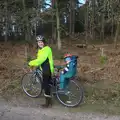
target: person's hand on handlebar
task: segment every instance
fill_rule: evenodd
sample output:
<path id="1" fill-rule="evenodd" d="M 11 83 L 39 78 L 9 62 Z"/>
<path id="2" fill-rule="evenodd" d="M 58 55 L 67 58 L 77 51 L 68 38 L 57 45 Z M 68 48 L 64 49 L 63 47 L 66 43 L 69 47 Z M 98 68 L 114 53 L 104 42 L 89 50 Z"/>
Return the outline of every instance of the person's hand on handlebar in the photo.
<path id="1" fill-rule="evenodd" d="M 24 64 L 25 68 L 24 66 L 23 70 L 25 73 L 32 72 L 35 68 L 36 67 L 31 67 L 27 64 Z"/>

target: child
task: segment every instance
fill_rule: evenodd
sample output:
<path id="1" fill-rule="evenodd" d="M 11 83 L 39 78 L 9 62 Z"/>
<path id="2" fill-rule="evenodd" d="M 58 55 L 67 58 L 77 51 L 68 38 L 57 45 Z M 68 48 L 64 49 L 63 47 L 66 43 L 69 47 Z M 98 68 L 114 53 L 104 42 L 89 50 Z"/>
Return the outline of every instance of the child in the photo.
<path id="1" fill-rule="evenodd" d="M 76 72 L 76 65 L 74 60 L 72 58 L 74 57 L 70 54 L 66 54 L 65 53 L 64 58 L 66 64 L 66 68 L 65 66 L 64 69 L 61 71 L 60 76 L 60 90 L 62 90 L 66 88 L 69 82 L 69 79 L 74 76 L 75 76 Z"/>

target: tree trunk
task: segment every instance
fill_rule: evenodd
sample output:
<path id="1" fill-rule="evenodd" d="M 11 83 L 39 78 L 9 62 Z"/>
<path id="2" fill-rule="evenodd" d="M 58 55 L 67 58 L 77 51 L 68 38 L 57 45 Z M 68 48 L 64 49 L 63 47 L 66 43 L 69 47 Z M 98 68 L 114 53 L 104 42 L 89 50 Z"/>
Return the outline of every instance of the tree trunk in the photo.
<path id="1" fill-rule="evenodd" d="M 111 35 L 112 39 L 113 38 L 114 28 L 114 17 L 113 13 L 114 15 L 113 11 L 113 7 L 112 9 L 112 14 L 111 12 L 112 16 L 112 24 Z"/>
<path id="2" fill-rule="evenodd" d="M 52 42 L 51 40 L 52 44 L 55 43 L 56 39 L 56 34 L 55 21 L 54 23 L 55 19 L 55 16 L 53 11 L 52 14 Z M 53 0 L 51 0 L 52 6 L 53 10 L 54 9 L 55 3 L 55 1 Z"/>
<path id="3" fill-rule="evenodd" d="M 70 9 L 69 13 L 70 11 L 69 18 L 69 34 L 72 34 L 72 8 L 71 10 L 72 6 L 72 0 L 70 0 L 70 6 L 69 11 Z"/>
<path id="4" fill-rule="evenodd" d="M 54 16 L 52 12 L 52 21 L 53 19 L 52 26 L 52 41 L 51 41 L 53 45 L 53 41 L 55 40 L 54 34 L 55 34 L 54 30 L 55 32 L 54 23 Z"/>
<path id="5" fill-rule="evenodd" d="M 101 33 L 100 37 L 102 42 L 104 43 L 104 13 L 102 13 L 102 17 L 101 24 L 101 32 L 100 35 Z"/>
<path id="6" fill-rule="evenodd" d="M 117 42 L 120 30 L 120 20 L 118 20 L 117 23 L 116 34 L 115 33 L 114 44 L 114 48 L 117 48 Z"/>
<path id="7" fill-rule="evenodd" d="M 24 28 L 25 40 L 27 40 L 26 29 L 26 21 L 25 17 L 26 19 L 25 12 L 26 12 L 25 5 L 25 0 L 22 0 L 23 6 L 23 13 L 25 21 L 23 27 L 24 25 Z"/>
<path id="8" fill-rule="evenodd" d="M 30 34 L 31 35 L 30 31 L 30 27 L 28 19 L 28 15 L 27 17 L 26 14 L 24 13 L 26 13 L 25 0 L 22 0 L 23 6 L 23 11 L 25 22 L 24 26 L 25 40 L 28 41 L 31 39 L 31 38 Z"/>
<path id="9" fill-rule="evenodd" d="M 105 7 L 106 1 L 104 0 L 103 3 L 104 9 L 103 7 L 103 12 L 101 18 L 101 27 L 100 38 L 103 43 L 104 43 L 104 27 L 105 17 L 104 13 L 105 11 Z"/>
<path id="10" fill-rule="evenodd" d="M 86 5 L 86 9 L 85 22 L 85 35 L 86 33 L 85 38 L 85 43 L 87 46 L 88 40 L 88 8 L 89 2 L 87 1 Z"/>
<path id="11" fill-rule="evenodd" d="M 92 39 L 95 40 L 95 0 L 92 0 Z"/>
<path id="12" fill-rule="evenodd" d="M 70 15 L 69 20 L 70 21 L 69 25 L 70 27 L 69 28 L 69 32 L 70 34 L 74 34 L 75 22 L 75 1 L 74 0 L 70 0 L 70 9 L 69 7 L 70 11 Z"/>
<path id="13" fill-rule="evenodd" d="M 57 27 L 57 40 L 58 50 L 61 50 L 61 45 L 60 32 L 60 21 L 58 7 L 58 2 L 56 0 L 55 4 L 56 2 L 56 15 Z"/>
<path id="14" fill-rule="evenodd" d="M 8 40 L 8 9 L 7 8 L 8 4 L 6 0 L 5 5 L 5 42 L 9 41 Z"/>
<path id="15" fill-rule="evenodd" d="M 75 0 L 71 0 L 72 4 L 72 19 L 71 17 L 72 21 L 72 33 L 74 36 L 75 23 Z"/>

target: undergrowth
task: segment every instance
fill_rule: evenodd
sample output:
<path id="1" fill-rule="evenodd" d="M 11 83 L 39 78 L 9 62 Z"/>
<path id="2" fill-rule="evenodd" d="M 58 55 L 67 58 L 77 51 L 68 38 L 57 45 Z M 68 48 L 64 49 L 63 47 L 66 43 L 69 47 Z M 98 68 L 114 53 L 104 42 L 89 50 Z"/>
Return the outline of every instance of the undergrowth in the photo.
<path id="1" fill-rule="evenodd" d="M 113 114 L 119 114 L 120 112 L 120 108 L 119 110 L 120 104 L 120 85 L 119 81 L 114 81 L 114 79 L 110 81 L 109 79 L 101 80 L 94 81 L 94 78 L 93 81 L 89 81 L 89 77 L 87 81 L 81 81 L 79 82 L 83 82 L 84 90 L 84 101 L 82 105 L 79 107 L 72 110 L 75 111 L 79 111 L 83 110 L 85 111 L 89 110 L 91 111 L 95 111 Z M 18 96 L 22 94 L 23 94 L 23 92 L 21 88 L 21 79 L 23 74 L 22 67 L 23 67 L 22 60 L 24 57 L 22 58 L 22 56 L 15 56 L 15 52 L 19 53 L 20 52 L 22 48 L 17 47 L 13 49 L 12 54 L 11 54 L 9 50 L 11 50 L 10 46 L 5 48 L 7 48 L 7 50 L 5 50 L 3 46 L 1 46 L 0 51 L 1 56 L 0 61 L 0 75 L 1 73 L 0 80 L 0 94 L 6 96 L 10 97 L 14 96 Z M 63 59 L 64 52 L 61 50 L 62 51 L 57 50 L 57 48 L 53 46 L 51 46 L 53 50 L 54 61 L 55 60 L 62 61 Z M 106 63 L 106 58 L 101 58 L 101 63 Z M 102 72 L 105 73 L 107 73 L 107 71 Z M 8 57 L 8 52 L 9 52 L 9 56 Z M 16 59 L 16 62 L 13 60 Z M 35 53 L 34 50 L 33 53 Z M 90 61 L 93 62 L 93 60 Z M 93 65 L 92 63 L 91 67 Z M 14 68 L 12 67 L 13 65 L 14 67 Z M 113 69 L 112 72 L 114 72 Z M 99 76 L 102 77 L 102 76 L 103 75 Z M 87 59 L 88 61 L 88 56 Z M 19 64 L 19 69 L 18 67 Z M 23 47 L 24 49 L 24 46 Z M 32 54 L 31 55 L 32 57 Z M 99 60 L 100 62 L 100 59 Z M 108 63 L 108 60 L 107 61 Z M 114 61 L 113 62 L 114 64 Z"/>

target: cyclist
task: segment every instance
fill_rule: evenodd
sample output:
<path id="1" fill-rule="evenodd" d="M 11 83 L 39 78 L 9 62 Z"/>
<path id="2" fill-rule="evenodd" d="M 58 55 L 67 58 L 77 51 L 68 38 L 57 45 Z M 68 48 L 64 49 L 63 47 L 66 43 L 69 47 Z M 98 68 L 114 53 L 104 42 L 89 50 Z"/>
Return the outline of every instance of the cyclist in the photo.
<path id="1" fill-rule="evenodd" d="M 60 88 L 59 86 L 60 90 L 64 90 L 67 86 L 69 82 L 69 78 L 73 77 L 74 75 L 75 77 L 76 71 L 76 67 L 77 63 L 75 63 L 76 61 L 76 57 L 75 57 L 72 55 L 68 53 L 69 54 L 65 54 L 64 56 L 64 60 L 66 64 L 66 65 L 62 71 L 61 70 L 60 77 Z"/>
<path id="2" fill-rule="evenodd" d="M 44 94 L 45 98 L 45 102 L 46 100 L 45 104 L 42 105 L 43 108 L 47 108 L 50 105 L 52 105 L 51 91 L 50 85 L 49 85 L 51 81 L 51 77 L 53 72 L 54 72 L 54 66 L 52 52 L 51 48 L 48 45 L 47 47 L 46 40 L 43 36 L 39 35 L 36 38 L 38 46 L 38 50 L 37 57 L 36 59 L 30 61 L 29 64 L 30 67 L 40 67 L 41 71 L 42 69 L 43 77 L 43 85 L 42 85 L 45 92 Z"/>

